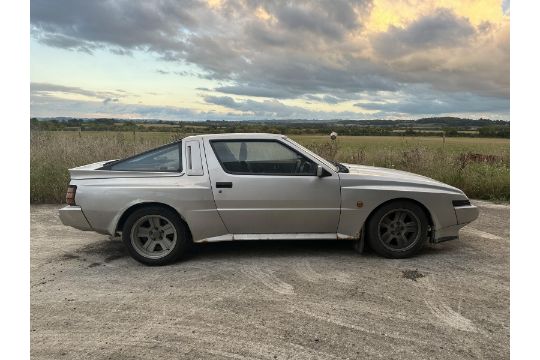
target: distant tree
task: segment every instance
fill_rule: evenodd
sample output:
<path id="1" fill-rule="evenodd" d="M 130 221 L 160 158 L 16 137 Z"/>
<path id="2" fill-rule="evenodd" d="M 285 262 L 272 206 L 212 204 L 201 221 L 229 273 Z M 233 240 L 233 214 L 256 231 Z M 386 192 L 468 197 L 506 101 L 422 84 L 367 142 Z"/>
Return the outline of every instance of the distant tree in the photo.
<path id="1" fill-rule="evenodd" d="M 100 119 L 95 119 L 94 122 L 98 125 L 114 125 L 115 120 L 114 119 L 104 118 L 98 118 Z"/>
<path id="2" fill-rule="evenodd" d="M 478 129 L 479 135 L 482 137 L 493 137 L 506 138 L 510 138 L 510 126 L 485 126 L 487 127 L 482 127 Z"/>
<path id="3" fill-rule="evenodd" d="M 411 136 L 416 135 L 416 132 L 411 128 L 407 128 L 404 133 L 406 135 Z"/>
<path id="4" fill-rule="evenodd" d="M 78 119 L 71 119 L 67 120 L 67 126 L 73 127 L 77 127 L 81 126 L 82 121 Z"/>

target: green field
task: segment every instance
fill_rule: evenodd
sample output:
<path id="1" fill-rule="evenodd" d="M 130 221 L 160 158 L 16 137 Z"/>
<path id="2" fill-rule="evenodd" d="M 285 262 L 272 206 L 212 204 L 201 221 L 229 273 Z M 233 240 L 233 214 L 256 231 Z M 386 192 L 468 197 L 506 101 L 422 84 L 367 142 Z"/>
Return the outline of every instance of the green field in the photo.
<path id="1" fill-rule="evenodd" d="M 472 138 L 463 138 L 455 137 L 443 139 L 438 137 L 343 136 L 333 143 L 327 136 L 298 136 L 290 136 L 296 141 L 308 147 L 326 158 L 344 162 L 371 165 L 405 170 L 431 177 L 462 189 L 470 198 L 506 201 L 510 199 L 510 143 L 508 139 Z M 162 132 L 42 131 L 32 131 L 31 136 L 31 203 L 60 203 L 64 201 L 66 187 L 69 181 L 68 168 L 98 161 L 125 157 L 174 140 L 190 134 Z M 489 161 L 478 160 L 468 161 L 466 154 L 493 155 Z"/>

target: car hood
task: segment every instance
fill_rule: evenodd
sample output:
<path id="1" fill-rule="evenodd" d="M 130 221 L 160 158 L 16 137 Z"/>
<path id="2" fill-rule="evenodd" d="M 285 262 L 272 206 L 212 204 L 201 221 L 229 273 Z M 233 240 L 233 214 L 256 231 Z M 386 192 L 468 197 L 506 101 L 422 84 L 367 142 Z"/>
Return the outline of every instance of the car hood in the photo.
<path id="1" fill-rule="evenodd" d="M 453 192 L 463 194 L 461 190 L 449 185 L 433 179 L 420 175 L 404 171 L 392 169 L 369 166 L 350 164 L 343 164 L 349 169 L 349 173 L 339 173 L 340 178 L 344 186 L 376 186 L 380 185 L 389 186 L 396 186 L 422 188 L 427 188 Z"/>

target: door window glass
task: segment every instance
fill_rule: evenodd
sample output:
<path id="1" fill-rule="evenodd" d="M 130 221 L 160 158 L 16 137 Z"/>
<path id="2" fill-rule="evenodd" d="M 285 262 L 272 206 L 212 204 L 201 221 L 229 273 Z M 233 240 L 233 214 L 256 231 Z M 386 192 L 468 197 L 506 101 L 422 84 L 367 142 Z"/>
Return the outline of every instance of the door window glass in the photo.
<path id="1" fill-rule="evenodd" d="M 224 170 L 229 173 L 238 174 L 273 175 L 316 175 L 316 164 L 304 156 L 281 143 L 277 141 L 264 141 L 220 140 L 211 142 L 215 153 Z"/>

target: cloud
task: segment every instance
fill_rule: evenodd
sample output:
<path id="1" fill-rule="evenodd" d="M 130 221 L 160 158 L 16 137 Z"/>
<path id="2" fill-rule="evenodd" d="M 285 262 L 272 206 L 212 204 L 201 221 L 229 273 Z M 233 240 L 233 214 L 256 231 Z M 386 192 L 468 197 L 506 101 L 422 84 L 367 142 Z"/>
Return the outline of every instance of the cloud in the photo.
<path id="1" fill-rule="evenodd" d="M 203 98 L 208 103 L 219 105 L 230 109 L 237 110 L 256 117 L 279 118 L 308 118 L 319 116 L 325 112 L 314 112 L 298 106 L 291 106 L 274 99 L 270 100 L 257 101 L 249 99 L 245 100 L 237 101 L 231 97 L 227 96 L 207 96 Z M 327 112 L 324 116 L 326 119 L 330 113 L 330 116 L 336 116 L 338 112 Z"/>
<path id="2" fill-rule="evenodd" d="M 76 38 L 71 37 L 60 34 L 40 34 L 34 31 L 35 35 L 43 44 L 54 47 L 72 49 L 77 51 L 84 52 L 90 54 L 98 48 L 97 45 L 90 42 L 82 41 Z"/>
<path id="3" fill-rule="evenodd" d="M 289 106 L 284 104 L 277 100 L 271 100 L 257 101 L 251 100 L 237 101 L 228 96 L 207 96 L 203 98 L 206 102 L 245 112 L 259 117 L 262 116 L 284 118 L 295 118 L 308 116 L 312 113 L 302 107 L 294 106 Z"/>
<path id="4" fill-rule="evenodd" d="M 424 86 L 416 86 L 406 91 L 384 96 L 379 96 L 376 101 L 366 101 L 354 104 L 355 106 L 367 110 L 374 110 L 381 114 L 389 114 L 402 115 L 407 114 L 414 115 L 427 115 L 434 116 L 443 114 L 462 113 L 503 113 L 509 109 L 509 99 L 504 99 L 480 96 L 469 93 L 449 93 L 439 92 Z"/>
<path id="5" fill-rule="evenodd" d="M 107 98 L 105 99 L 101 102 L 105 105 L 109 104 L 111 102 L 119 102 L 119 99 L 115 98 Z"/>
<path id="6" fill-rule="evenodd" d="M 279 98 L 283 94 L 295 96 L 327 89 L 342 89 L 346 91 L 360 91 L 364 89 L 386 89 L 397 85 L 371 71 L 377 66 L 366 61 L 362 64 L 356 59 L 343 59 L 343 64 L 338 66 L 327 58 L 331 54 L 326 47 L 334 46 L 351 32 L 362 28 L 359 18 L 367 16 L 372 1 L 347 1 L 325 2 L 299 1 L 292 2 L 272 1 L 262 3 L 238 1 L 225 2 L 219 10 L 207 8 L 205 2 L 191 1 L 161 1 L 157 3 L 134 1 L 113 0 L 105 2 L 94 2 L 67 0 L 33 0 L 31 10 L 32 35 L 38 40 L 48 45 L 87 52 L 91 52 L 98 48 L 151 51 L 164 60 L 192 63 L 202 69 L 208 78 L 234 82 L 229 86 L 224 86 L 222 90 L 229 93 L 248 94 L 257 90 L 262 96 Z M 279 47 L 269 50 L 259 39 L 264 34 L 285 39 Z M 264 6 L 275 19 L 276 24 L 270 24 L 254 16 L 255 10 Z M 319 50 L 319 54 L 314 58 L 313 51 Z M 360 70 L 352 76 L 351 71 Z"/>
<path id="7" fill-rule="evenodd" d="M 122 97 L 130 94 L 123 90 L 105 91 L 97 91 L 89 90 L 78 87 L 58 85 L 59 84 L 43 83 L 37 83 L 33 82 L 30 84 L 31 94 L 37 96 L 49 96 L 60 93 L 63 94 L 75 94 L 93 98 L 103 99 L 104 103 L 106 103 L 105 100 L 109 100 L 106 102 L 114 101 L 118 101 L 118 97 Z"/>
<path id="8" fill-rule="evenodd" d="M 226 107 L 233 109 L 238 109 L 240 105 L 236 103 L 236 102 L 232 97 L 226 96 L 205 96 L 204 99 L 205 102 L 214 104 Z"/>
<path id="9" fill-rule="evenodd" d="M 173 75 L 185 77 L 193 77 L 204 78 L 204 75 L 193 71 L 185 71 L 187 70 L 179 71 L 169 71 L 161 69 L 156 69 L 156 73 L 163 75 Z"/>
<path id="10" fill-rule="evenodd" d="M 198 113 L 190 109 L 177 107 L 163 106 L 153 106 L 134 104 L 124 104 L 117 102 L 110 101 L 105 104 L 104 101 L 91 101 L 64 99 L 51 96 L 39 96 L 31 95 L 31 112 L 33 117 L 54 117 L 60 115 L 70 117 L 90 118 L 103 117 L 126 118 L 134 118 L 182 120 L 188 120 L 203 119 L 204 115 Z"/>
<path id="11" fill-rule="evenodd" d="M 342 93 L 346 94 L 377 90 L 384 91 L 397 90 L 401 86 L 398 82 L 385 76 L 386 70 L 382 67 L 368 61 L 352 58 L 343 59 L 341 66 L 327 65 L 323 59 L 315 58 L 309 54 L 290 54 L 286 61 L 268 54 L 252 60 L 258 65 L 254 66 L 246 66 L 245 70 L 235 76 L 236 84 L 216 88 L 216 91 L 239 95 L 272 97 L 273 98 L 296 98 L 308 93 Z"/>
<path id="12" fill-rule="evenodd" d="M 250 99 L 239 100 L 229 96 L 218 96 L 208 95 L 203 98 L 207 104 L 211 104 L 228 109 L 225 113 L 217 107 L 208 111 L 198 111 L 187 108 L 172 106 L 154 106 L 139 104 L 121 103 L 118 98 L 105 98 L 101 100 L 77 100 L 60 97 L 59 91 L 48 91 L 53 89 L 74 94 L 83 94 L 87 96 L 95 94 L 103 94 L 108 92 L 95 92 L 75 87 L 68 87 L 54 84 L 40 85 L 33 84 L 35 91 L 31 91 L 31 115 L 38 117 L 60 116 L 136 118 L 176 120 L 249 120 L 272 119 L 389 119 L 441 115 L 450 115 L 476 117 L 484 117 L 490 113 L 496 118 L 505 118 L 505 110 L 508 106 L 508 100 L 479 97 L 471 94 L 459 95 L 449 95 L 420 85 L 397 93 L 390 92 L 374 93 L 363 95 L 359 103 L 354 104 L 358 111 L 326 111 L 306 109 L 300 106 L 289 105 L 274 99 L 270 99 L 258 101 Z M 325 96 L 313 95 L 308 97 L 324 102 Z"/>
<path id="13" fill-rule="evenodd" d="M 266 88 L 257 86 L 247 85 L 241 85 L 223 86 L 215 88 L 214 91 L 231 94 L 242 95 L 257 97 L 266 97 L 280 99 L 295 97 L 296 95 L 295 93 L 288 91 L 284 89 L 272 88 Z"/>
<path id="14" fill-rule="evenodd" d="M 337 104 L 344 101 L 351 100 L 349 99 L 345 99 L 330 95 L 315 95 L 309 94 L 304 97 L 307 99 L 312 100 L 329 104 Z"/>
<path id="15" fill-rule="evenodd" d="M 241 112 L 241 114 L 236 114 L 236 119 L 252 115 L 252 118 L 269 118 L 284 119 L 288 118 L 303 119 L 364 119 L 409 118 L 413 116 L 420 117 L 438 115 L 449 115 L 476 114 L 480 116 L 493 111 L 499 119 L 508 107 L 508 101 L 479 97 L 469 94 L 448 96 L 444 94 L 418 88 L 417 92 L 422 94 L 418 97 L 414 97 L 407 94 L 400 94 L 397 101 L 394 96 L 383 101 L 357 103 L 355 106 L 362 109 L 357 112 L 349 111 L 315 111 L 296 106 L 287 105 L 277 100 L 270 100 L 256 101 L 248 99 L 239 101 L 229 96 L 207 96 L 203 99 L 208 103 L 221 106 Z M 365 110 L 375 110 L 371 113 L 366 113 Z M 384 97 L 379 95 L 379 100 Z"/>
<path id="16" fill-rule="evenodd" d="M 475 34 L 475 29 L 467 18 L 459 17 L 452 11 L 448 9 L 440 8 L 433 13 L 420 18 L 410 24 L 405 28 L 399 28 L 391 25 L 387 32 L 377 34 L 372 37 L 372 41 L 375 51 L 386 57 L 402 56 L 417 51 L 425 51 L 434 48 L 443 48 L 447 49 L 463 43 L 469 38 Z"/>
<path id="17" fill-rule="evenodd" d="M 234 110 L 233 112 L 220 112 L 215 110 L 207 111 L 198 111 L 188 108 L 169 106 L 153 106 L 141 104 L 127 104 L 111 101 L 106 104 L 102 101 L 92 101 L 67 99 L 46 95 L 37 96 L 31 95 L 31 113 L 33 117 L 54 117 L 60 115 L 70 117 L 90 118 L 101 117 L 173 120 L 191 121 L 220 120 L 257 120 L 274 118 L 285 119 L 295 118 L 302 119 L 343 119 L 364 118 L 356 112 L 328 112 L 320 111 L 316 112 L 293 106 L 288 106 L 276 100 L 267 100 L 260 102 L 251 100 L 245 101 L 239 101 L 226 97 L 212 97 L 205 99 L 209 102 Z"/>
<path id="18" fill-rule="evenodd" d="M 266 1 L 225 0 L 217 3 L 194 0 L 171 0 L 149 1 L 127 0 L 88 1 L 80 0 L 31 0 L 31 37 L 48 46 L 90 54 L 104 49 L 121 56 L 144 52 L 164 61 L 156 73 L 204 79 L 200 87 L 208 89 L 200 97 L 227 95 L 237 104 L 253 106 L 253 114 L 266 105 L 268 113 L 299 113 L 300 109 L 270 109 L 279 106 L 274 100 L 307 99 L 339 107 L 343 101 L 359 100 L 366 94 L 391 93 L 402 94 L 417 86 L 425 86 L 466 102 L 468 93 L 490 104 L 501 104 L 509 98 L 509 18 L 504 18 L 478 23 L 453 8 L 423 8 L 415 14 L 408 12 L 392 26 L 371 29 L 379 0 L 299 1 L 270 0 Z M 115 94 L 99 94 L 98 99 L 121 98 Z M 239 100 L 238 96 L 268 99 L 263 101 Z M 508 5 L 504 2 L 496 4 L 501 14 Z M 174 67 L 186 65 L 193 71 L 178 71 Z M 456 109 L 465 107 L 455 102 Z M 403 3 L 395 3 L 397 9 Z"/>
<path id="19" fill-rule="evenodd" d="M 360 26 L 354 6 L 355 2 L 339 1 L 335 1 L 303 3 L 302 6 L 292 3 L 281 4 L 275 7 L 275 15 L 279 24 L 285 28 L 292 31 L 299 31 L 331 39 L 340 40 L 345 36 L 347 32 L 355 29 Z M 362 2 L 356 2 L 358 4 Z"/>
<path id="20" fill-rule="evenodd" d="M 110 47 L 130 50 L 143 48 L 158 51 L 180 48 L 181 41 L 178 37 L 178 26 L 191 27 L 196 25 L 196 21 L 190 14 L 189 10 L 199 7 L 198 2 L 192 1 L 162 1 L 158 4 L 145 1 L 118 0 L 108 1 L 59 0 L 32 0 L 30 11 L 31 24 L 36 37 L 49 45 L 68 48 L 88 48 L 90 51 L 98 47 Z"/>

